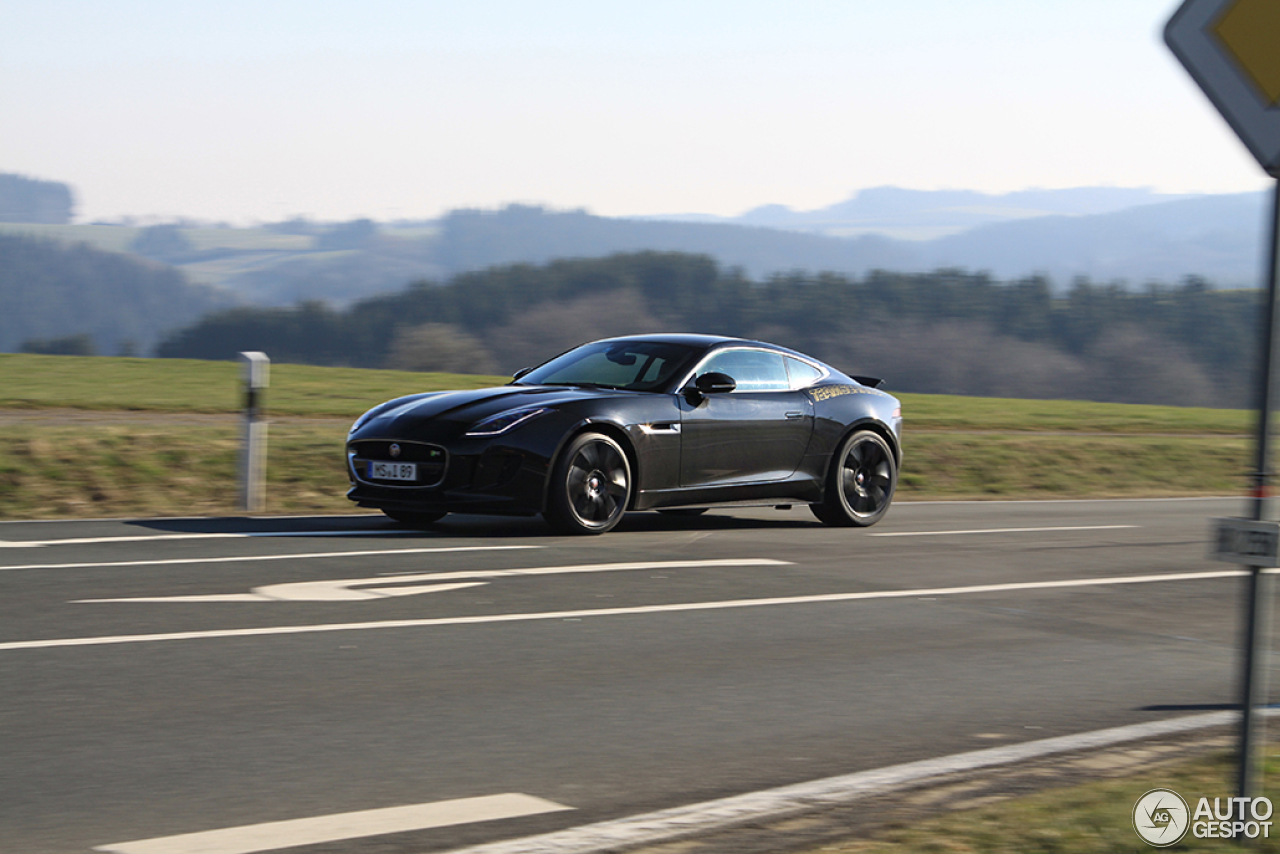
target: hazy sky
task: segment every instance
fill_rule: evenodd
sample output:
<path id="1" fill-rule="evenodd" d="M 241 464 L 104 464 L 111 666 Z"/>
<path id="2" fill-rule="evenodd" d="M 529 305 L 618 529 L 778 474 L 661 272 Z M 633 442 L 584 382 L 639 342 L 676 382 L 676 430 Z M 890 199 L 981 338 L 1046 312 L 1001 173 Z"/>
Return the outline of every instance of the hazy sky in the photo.
<path id="1" fill-rule="evenodd" d="M 958 188 L 1003 192 L 1033 187 L 1146 186 L 1163 191 L 1232 192 L 1259 189 L 1269 181 L 1162 44 L 1159 34 L 1176 0 L 538 0 L 216 0 L 0 0 L 0 171 L 68 182 L 78 191 L 80 221 L 123 216 L 187 216 L 245 223 L 300 214 L 322 219 L 433 217 L 455 207 L 494 207 L 517 200 L 611 215 L 696 212 L 734 214 L 768 202 L 807 210 L 834 203 L 865 187 Z"/>

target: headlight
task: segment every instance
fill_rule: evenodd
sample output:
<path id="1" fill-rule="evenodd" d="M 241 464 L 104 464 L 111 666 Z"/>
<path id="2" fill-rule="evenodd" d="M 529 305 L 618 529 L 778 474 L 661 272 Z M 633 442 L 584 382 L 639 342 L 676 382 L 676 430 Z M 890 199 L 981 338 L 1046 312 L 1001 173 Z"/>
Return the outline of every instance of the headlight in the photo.
<path id="1" fill-rule="evenodd" d="M 353 423 L 348 432 L 349 435 L 355 432 L 372 418 L 376 410 L 369 410 L 363 414 Z"/>
<path id="2" fill-rule="evenodd" d="M 469 437 L 489 437 L 502 434 L 548 411 L 544 409 L 518 409 L 497 414 L 481 421 L 471 427 L 465 435 Z"/>

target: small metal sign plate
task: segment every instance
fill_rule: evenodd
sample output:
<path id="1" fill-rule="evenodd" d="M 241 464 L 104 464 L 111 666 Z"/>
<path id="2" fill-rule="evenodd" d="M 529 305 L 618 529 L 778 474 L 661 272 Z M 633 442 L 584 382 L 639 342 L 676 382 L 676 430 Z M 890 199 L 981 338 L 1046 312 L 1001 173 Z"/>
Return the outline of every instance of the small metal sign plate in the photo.
<path id="1" fill-rule="evenodd" d="M 1238 518 L 1220 518 L 1214 520 L 1211 544 L 1211 557 L 1219 561 L 1234 563 L 1255 567 L 1275 567 L 1280 565 L 1280 522 L 1256 521 Z"/>

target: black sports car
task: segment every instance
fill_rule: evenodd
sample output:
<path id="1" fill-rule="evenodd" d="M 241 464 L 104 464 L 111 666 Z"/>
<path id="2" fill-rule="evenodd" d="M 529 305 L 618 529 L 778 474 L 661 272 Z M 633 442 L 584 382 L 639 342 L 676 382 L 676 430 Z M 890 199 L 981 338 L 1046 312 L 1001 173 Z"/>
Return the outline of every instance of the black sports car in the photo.
<path id="1" fill-rule="evenodd" d="M 352 500 L 408 525 L 426 525 L 451 512 L 529 515 L 541 513 L 555 530 L 566 533 L 602 533 L 614 527 L 627 509 L 696 514 L 713 505 L 808 503 L 819 520 L 831 525 L 870 526 L 883 518 L 893 497 L 901 456 L 901 412 L 899 400 L 876 388 L 880 380 L 845 375 L 804 354 L 766 343 L 707 335 L 667 334 L 616 338 L 584 344 L 537 367 L 520 371 L 509 385 L 490 389 L 419 394 L 391 400 L 365 413 L 352 425 L 346 445 Z"/>

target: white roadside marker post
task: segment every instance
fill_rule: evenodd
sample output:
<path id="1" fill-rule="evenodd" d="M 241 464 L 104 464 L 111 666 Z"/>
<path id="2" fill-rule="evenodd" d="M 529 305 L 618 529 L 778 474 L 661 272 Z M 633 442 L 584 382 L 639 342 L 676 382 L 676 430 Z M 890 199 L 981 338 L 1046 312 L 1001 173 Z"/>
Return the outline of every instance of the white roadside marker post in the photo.
<path id="1" fill-rule="evenodd" d="M 265 353 L 258 351 L 247 351 L 239 353 L 243 364 L 243 383 L 245 391 L 245 418 L 240 463 L 241 508 L 247 512 L 261 512 L 265 506 L 265 483 L 267 432 L 267 424 L 262 418 L 264 391 L 268 386 L 270 360 Z"/>

